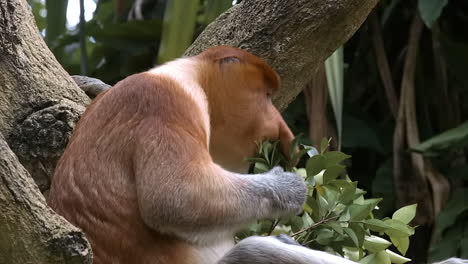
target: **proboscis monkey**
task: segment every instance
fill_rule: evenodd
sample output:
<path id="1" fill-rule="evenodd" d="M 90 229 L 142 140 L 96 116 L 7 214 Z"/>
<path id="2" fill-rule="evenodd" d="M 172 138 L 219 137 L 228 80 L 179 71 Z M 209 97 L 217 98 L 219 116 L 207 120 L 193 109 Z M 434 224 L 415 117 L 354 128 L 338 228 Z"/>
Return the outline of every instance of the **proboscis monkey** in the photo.
<path id="1" fill-rule="evenodd" d="M 240 228 L 258 219 L 286 216 L 300 212 L 306 195 L 306 188 L 301 177 L 278 168 L 263 174 L 245 175 L 248 165 L 244 159 L 253 155 L 258 141 L 279 139 L 282 148 L 286 153 L 293 136 L 279 113 L 272 104 L 271 97 L 279 88 L 279 77 L 264 61 L 249 53 L 233 47 L 214 47 L 194 57 L 178 59 L 145 72 L 129 76 L 96 98 L 81 118 L 65 151 L 57 166 L 48 198 L 49 205 L 73 224 L 83 229 L 91 243 L 94 254 L 94 263 L 135 264 L 290 263 L 347 263 L 344 259 L 298 246 L 284 237 L 254 237 L 246 239 L 234 247 L 233 234 Z"/>

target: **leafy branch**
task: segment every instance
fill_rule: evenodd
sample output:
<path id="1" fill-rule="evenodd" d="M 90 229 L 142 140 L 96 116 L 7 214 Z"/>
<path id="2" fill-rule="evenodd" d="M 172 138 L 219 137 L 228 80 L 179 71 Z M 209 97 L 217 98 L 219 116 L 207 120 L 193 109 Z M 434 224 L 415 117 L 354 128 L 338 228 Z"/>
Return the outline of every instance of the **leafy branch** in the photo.
<path id="1" fill-rule="evenodd" d="M 287 219 L 262 220 L 237 235 L 240 238 L 253 235 L 267 235 L 286 234 L 292 237 L 301 244 L 316 249 L 327 251 L 364 264 L 393 263 L 404 263 L 411 260 L 404 257 L 409 246 L 409 237 L 414 234 L 414 227 L 409 226 L 410 221 L 416 216 L 416 205 L 405 206 L 394 213 L 391 218 L 377 219 L 373 213 L 381 199 L 371 198 L 367 200 L 364 196 L 367 192 L 357 187 L 358 183 L 350 180 L 346 172 L 345 161 L 351 157 L 345 153 L 329 150 L 330 139 L 323 139 L 320 145 L 320 151 L 310 146 L 301 145 L 297 137 L 291 144 L 289 156 L 291 161 L 286 160 L 277 147 L 278 142 L 264 142 L 258 145 L 258 154 L 249 160 L 253 165 L 251 170 L 255 173 L 263 173 L 278 165 L 284 167 L 288 171 L 295 172 L 303 177 L 308 188 L 307 199 L 303 207 L 303 213 L 299 216 L 293 216 Z M 392 244 L 396 247 L 401 255 L 386 249 Z"/>
<path id="2" fill-rule="evenodd" d="M 292 237 L 294 237 L 300 234 L 308 231 L 318 226 L 329 222 L 338 218 L 340 216 L 334 216 L 330 218 L 328 218 L 322 219 L 322 220 L 303 229 L 290 235 Z"/>

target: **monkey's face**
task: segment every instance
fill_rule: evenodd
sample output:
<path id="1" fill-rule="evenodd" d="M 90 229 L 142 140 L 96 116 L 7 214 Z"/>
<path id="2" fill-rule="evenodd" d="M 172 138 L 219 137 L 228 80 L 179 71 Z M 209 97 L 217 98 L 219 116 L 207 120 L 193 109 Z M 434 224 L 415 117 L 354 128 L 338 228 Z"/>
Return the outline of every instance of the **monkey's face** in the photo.
<path id="1" fill-rule="evenodd" d="M 256 144 L 266 140 L 279 140 L 283 152 L 287 157 L 290 144 L 294 136 L 271 101 L 272 97 L 277 91 L 279 87 L 279 79 L 276 73 L 264 62 L 250 53 L 235 49 L 233 54 L 216 60 L 208 67 L 210 74 L 204 76 L 202 84 L 207 94 L 210 113 L 211 130 L 210 141 L 210 152 L 215 162 L 229 170 L 239 172 L 246 172 L 249 165 L 245 158 L 254 156 L 256 149 Z"/>

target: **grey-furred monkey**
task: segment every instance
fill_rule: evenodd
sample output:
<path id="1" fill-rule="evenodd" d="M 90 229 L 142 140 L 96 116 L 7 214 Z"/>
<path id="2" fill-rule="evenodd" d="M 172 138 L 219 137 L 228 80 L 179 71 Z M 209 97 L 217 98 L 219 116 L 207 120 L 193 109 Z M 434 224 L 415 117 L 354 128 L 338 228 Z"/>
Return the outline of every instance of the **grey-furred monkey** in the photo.
<path id="1" fill-rule="evenodd" d="M 234 246 L 233 234 L 240 228 L 259 219 L 286 216 L 300 212 L 306 196 L 306 187 L 301 177 L 278 168 L 263 174 L 245 175 L 248 165 L 244 158 L 254 155 L 256 143 L 266 139 L 279 140 L 283 152 L 287 154 L 293 135 L 271 101 L 271 97 L 279 88 L 279 77 L 264 61 L 249 53 L 233 47 L 214 47 L 194 57 L 178 59 L 142 73 L 129 76 L 98 96 L 83 114 L 66 149 L 57 166 L 48 199 L 49 206 L 84 231 L 92 246 L 95 264 L 111 263 L 162 264 L 266 263 L 348 263 L 349 261 L 323 252 L 315 251 L 290 243 L 288 239 L 271 237 L 251 237 Z"/>

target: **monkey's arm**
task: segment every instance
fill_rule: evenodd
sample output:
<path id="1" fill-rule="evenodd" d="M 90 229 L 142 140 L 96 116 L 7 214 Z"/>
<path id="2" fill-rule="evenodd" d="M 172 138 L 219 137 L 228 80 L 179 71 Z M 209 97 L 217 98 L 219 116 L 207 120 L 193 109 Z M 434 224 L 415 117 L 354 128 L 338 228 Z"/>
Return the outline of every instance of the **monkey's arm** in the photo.
<path id="1" fill-rule="evenodd" d="M 236 229 L 257 219 L 296 213 L 300 211 L 305 198 L 306 189 L 301 177 L 295 174 L 284 172 L 279 168 L 265 174 L 249 175 L 238 174 L 229 172 L 214 164 L 203 141 L 194 136 L 193 131 L 188 131 L 182 128 L 165 128 L 164 124 L 160 124 L 158 130 L 149 130 L 143 127 L 139 131 L 158 131 L 151 134 L 139 136 L 142 140 L 137 143 L 135 153 L 142 153 L 142 155 L 134 159 L 134 171 L 137 195 L 141 215 L 146 224 L 156 230 L 174 234 L 186 239 L 197 241 L 215 236 L 220 236 L 224 232 L 231 235 Z M 146 122 L 151 125 L 157 122 Z"/>

